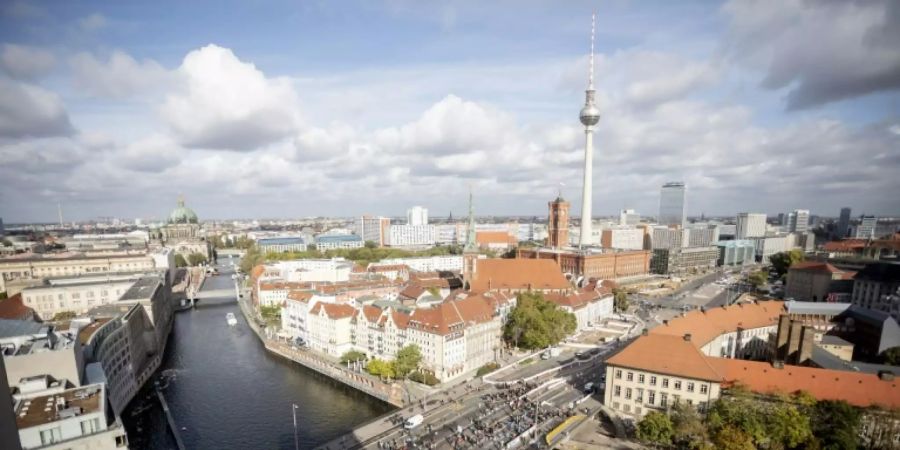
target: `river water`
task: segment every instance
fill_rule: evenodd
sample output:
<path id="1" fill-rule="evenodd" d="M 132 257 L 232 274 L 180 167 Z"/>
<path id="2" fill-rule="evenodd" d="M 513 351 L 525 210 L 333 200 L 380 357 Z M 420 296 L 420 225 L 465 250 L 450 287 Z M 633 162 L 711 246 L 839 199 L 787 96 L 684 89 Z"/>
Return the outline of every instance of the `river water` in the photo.
<path id="1" fill-rule="evenodd" d="M 297 404 L 297 436 L 300 449 L 308 449 L 328 441 L 373 418 L 391 411 L 391 406 L 294 363 L 268 353 L 246 322 L 233 297 L 202 300 L 194 310 L 177 313 L 164 360 L 156 375 L 161 375 L 164 395 L 176 422 L 183 442 L 188 449 L 291 449 L 295 448 L 292 404 Z M 149 383 L 122 414 L 132 449 L 176 449 L 175 440 L 168 431 L 165 417 Z M 222 275 L 207 279 L 203 289 L 234 289 L 229 271 L 223 271 Z M 238 326 L 230 327 L 225 323 L 227 312 L 233 312 L 238 319 Z"/>

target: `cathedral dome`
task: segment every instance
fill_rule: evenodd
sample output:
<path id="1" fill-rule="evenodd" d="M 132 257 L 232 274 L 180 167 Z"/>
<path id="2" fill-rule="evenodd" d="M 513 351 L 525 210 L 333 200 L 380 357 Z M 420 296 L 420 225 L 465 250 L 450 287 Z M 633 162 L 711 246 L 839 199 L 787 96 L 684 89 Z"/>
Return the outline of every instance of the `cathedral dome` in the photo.
<path id="1" fill-rule="evenodd" d="M 173 224 L 186 223 L 198 223 L 198 218 L 195 212 L 191 209 L 185 206 L 183 198 L 179 198 L 178 205 L 170 214 L 167 222 Z"/>

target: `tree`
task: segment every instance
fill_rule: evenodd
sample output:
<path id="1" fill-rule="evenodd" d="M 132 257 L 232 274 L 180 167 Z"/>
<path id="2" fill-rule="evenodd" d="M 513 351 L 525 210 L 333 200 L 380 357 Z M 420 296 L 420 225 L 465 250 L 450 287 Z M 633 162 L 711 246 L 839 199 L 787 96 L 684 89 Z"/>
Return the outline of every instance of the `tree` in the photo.
<path id="1" fill-rule="evenodd" d="M 613 289 L 614 300 L 614 304 L 615 310 L 619 312 L 624 312 L 628 310 L 629 304 L 627 292 L 622 289 L 618 288 Z"/>
<path id="2" fill-rule="evenodd" d="M 345 364 L 352 362 L 361 361 L 367 358 L 365 353 L 354 350 L 345 352 L 342 356 L 341 354 L 340 360 L 341 364 Z"/>
<path id="3" fill-rule="evenodd" d="M 786 448 L 796 448 L 803 444 L 807 443 L 813 436 L 809 417 L 801 412 L 797 407 L 788 403 L 779 403 L 766 415 L 767 419 L 767 434 L 773 442 L 781 443 Z"/>
<path id="4" fill-rule="evenodd" d="M 574 315 L 563 310 L 555 304 L 545 299 L 541 293 L 529 293 L 519 293 L 516 307 L 510 312 L 508 320 L 504 327 L 504 337 L 506 341 L 520 348 L 531 349 L 544 348 L 559 342 L 576 329 L 577 323 Z"/>
<path id="5" fill-rule="evenodd" d="M 397 356 L 393 363 L 394 369 L 396 376 L 402 378 L 407 376 L 408 374 L 417 369 L 422 357 L 419 347 L 413 344 L 411 345 L 407 345 L 397 352 Z"/>
<path id="6" fill-rule="evenodd" d="M 881 354 L 881 358 L 884 364 L 896 366 L 900 366 L 900 346 L 896 346 L 898 347 L 893 347 L 886 350 Z"/>
<path id="7" fill-rule="evenodd" d="M 52 321 L 65 321 L 75 319 L 76 315 L 74 311 L 60 311 L 53 316 Z"/>
<path id="8" fill-rule="evenodd" d="M 798 249 L 794 249 L 789 251 L 777 253 L 770 256 L 769 260 L 779 277 L 780 277 L 787 273 L 790 266 L 796 263 L 804 261 L 805 256 L 802 250 Z"/>
<path id="9" fill-rule="evenodd" d="M 711 432 L 716 433 L 727 427 L 733 427 L 750 437 L 752 443 L 762 443 L 767 441 L 766 416 L 759 403 L 740 389 L 733 390 L 730 396 L 721 398 L 712 405 L 708 417 L 708 425 Z"/>
<path id="10" fill-rule="evenodd" d="M 699 413 L 695 408 L 682 402 L 678 402 L 672 408 L 670 417 L 672 422 L 674 431 L 673 438 L 673 442 L 677 448 L 697 450 L 704 449 L 709 447 L 709 438 L 707 430 Z"/>
<path id="11" fill-rule="evenodd" d="M 667 445 L 671 444 L 674 432 L 672 423 L 670 419 L 666 414 L 656 411 L 651 411 L 643 417 L 643 419 L 638 423 L 636 433 L 638 439 L 648 444 L 663 445 Z"/>
<path id="12" fill-rule="evenodd" d="M 754 450 L 756 449 L 750 436 L 739 428 L 735 426 L 729 425 L 719 430 L 715 435 L 713 441 L 716 449 L 723 450 Z"/>
<path id="13" fill-rule="evenodd" d="M 186 261 L 184 257 L 184 256 L 180 254 L 176 254 L 175 257 L 175 264 L 176 268 L 187 267 L 188 265 L 187 259 Z"/>
<path id="14" fill-rule="evenodd" d="M 188 255 L 188 261 L 191 266 L 197 266 L 203 263 L 207 262 L 207 256 L 200 253 L 192 253 Z"/>
<path id="15" fill-rule="evenodd" d="M 386 379 L 391 379 L 395 377 L 394 369 L 392 364 L 386 361 L 378 359 L 373 359 L 369 361 L 365 369 L 371 374 Z"/>
<path id="16" fill-rule="evenodd" d="M 4 238 L 0 240 L 0 244 L 1 242 L 3 247 L 9 247 L 13 246 L 13 242 L 8 239 Z"/>
<path id="17" fill-rule="evenodd" d="M 364 244 L 365 248 L 372 249 L 374 249 L 378 247 L 378 244 L 373 241 L 367 240 Z"/>
<path id="18" fill-rule="evenodd" d="M 261 254 L 258 250 L 256 246 L 252 246 L 247 249 L 245 255 L 241 258 L 240 267 L 241 271 L 245 273 L 250 273 L 253 268 L 265 261 L 265 256 Z"/>
<path id="19" fill-rule="evenodd" d="M 754 272 L 749 275 L 748 280 L 753 286 L 757 289 L 761 288 L 768 280 L 768 274 L 763 270 Z"/>
<path id="20" fill-rule="evenodd" d="M 841 449 L 856 449 L 858 445 L 858 434 L 861 418 L 860 412 L 855 408 L 843 400 L 823 400 L 816 403 L 812 419 L 812 430 L 817 438 L 822 449 L 836 450 Z"/>

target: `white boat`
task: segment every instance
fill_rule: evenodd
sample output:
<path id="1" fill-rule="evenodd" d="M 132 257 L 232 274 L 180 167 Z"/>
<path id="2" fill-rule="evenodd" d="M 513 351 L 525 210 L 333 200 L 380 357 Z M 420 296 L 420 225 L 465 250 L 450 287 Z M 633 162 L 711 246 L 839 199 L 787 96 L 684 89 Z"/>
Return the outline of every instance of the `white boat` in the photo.
<path id="1" fill-rule="evenodd" d="M 237 320 L 234 314 L 230 312 L 226 314 L 226 318 L 228 325 L 233 326 L 237 325 Z"/>

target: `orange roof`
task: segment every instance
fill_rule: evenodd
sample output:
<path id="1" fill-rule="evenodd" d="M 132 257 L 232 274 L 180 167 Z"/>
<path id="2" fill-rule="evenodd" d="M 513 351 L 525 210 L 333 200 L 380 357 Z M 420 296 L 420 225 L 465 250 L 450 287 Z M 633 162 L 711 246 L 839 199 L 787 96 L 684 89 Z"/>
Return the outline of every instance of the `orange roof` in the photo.
<path id="1" fill-rule="evenodd" d="M 460 295 L 464 296 L 463 298 L 478 298 L 483 299 L 494 311 L 499 310 L 500 306 L 505 305 L 515 300 L 515 294 L 509 294 L 497 291 L 470 295 L 466 297 L 464 293 L 460 293 L 460 291 L 456 291 L 456 294 L 452 293 L 447 297 L 450 299 L 455 298 Z"/>
<path id="2" fill-rule="evenodd" d="M 456 300 L 450 300 L 451 305 L 455 307 L 460 316 L 467 322 L 482 323 L 492 320 L 494 316 L 494 309 L 491 304 L 482 297 L 478 296 L 471 296 L 464 299 Z"/>
<path id="3" fill-rule="evenodd" d="M 370 305 L 364 305 L 362 309 L 363 316 L 370 322 L 377 322 L 379 318 L 380 318 L 382 314 L 382 310 L 380 308 Z"/>
<path id="4" fill-rule="evenodd" d="M 477 261 L 474 276 L 470 283 L 470 290 L 477 292 L 485 292 L 496 289 L 535 290 L 567 290 L 573 287 L 566 279 L 557 263 L 549 259 L 481 259 Z"/>
<path id="5" fill-rule="evenodd" d="M 617 354 L 607 360 L 607 364 L 649 371 L 657 373 L 711 381 L 722 381 L 722 376 L 709 362 L 707 357 L 700 352 L 693 342 L 687 341 L 681 336 L 650 334 L 640 337 Z"/>
<path id="6" fill-rule="evenodd" d="M 34 314 L 33 310 L 23 304 L 21 292 L 4 300 L 0 300 L 0 318 L 4 319 L 23 320 L 27 320 L 33 318 Z"/>
<path id="7" fill-rule="evenodd" d="M 693 343 L 699 347 L 701 347 L 720 335 L 740 328 L 749 329 L 762 327 L 777 324 L 779 316 L 784 312 L 784 301 L 764 301 L 759 303 L 738 304 L 729 306 L 713 308 L 705 311 L 692 311 L 679 318 L 672 319 L 666 324 L 650 329 L 650 334 L 682 337 L 686 334 L 691 334 Z"/>
<path id="8" fill-rule="evenodd" d="M 583 291 L 566 294 L 549 293 L 544 295 L 546 299 L 560 306 L 569 307 L 573 309 L 579 309 L 596 300 L 598 300 L 610 294 L 601 290 L 584 289 Z"/>
<path id="9" fill-rule="evenodd" d="M 505 231 L 478 231 L 476 234 L 476 241 L 478 245 L 501 244 L 514 244 L 517 242 L 516 238 Z"/>
<path id="10" fill-rule="evenodd" d="M 319 314 L 322 310 L 329 318 L 336 319 L 340 319 L 353 317 L 357 311 L 352 306 L 345 304 L 337 304 L 333 303 L 317 302 L 314 306 L 311 311 L 312 314 Z"/>
<path id="11" fill-rule="evenodd" d="M 460 331 L 464 324 L 464 320 L 457 309 L 449 302 L 444 302 L 429 308 L 419 308 L 413 311 L 409 321 L 409 327 L 437 334 L 444 335 L 448 334 L 452 331 Z"/>
<path id="12" fill-rule="evenodd" d="M 864 239 L 843 239 L 845 240 L 825 242 L 822 248 L 826 251 L 850 251 L 859 250 L 865 248 L 867 241 Z"/>
<path id="13" fill-rule="evenodd" d="M 305 302 L 309 301 L 313 297 L 314 293 L 312 291 L 298 290 L 289 290 L 286 298 L 293 300 Z"/>
<path id="14" fill-rule="evenodd" d="M 408 266 L 404 264 L 396 264 L 392 265 L 369 266 L 368 271 L 373 272 L 379 272 L 400 271 L 409 270 Z"/>
<path id="15" fill-rule="evenodd" d="M 815 261 L 805 261 L 803 262 L 798 262 L 790 266 L 790 270 L 818 271 L 826 271 L 832 273 L 841 272 L 841 270 L 828 263 Z"/>
<path id="16" fill-rule="evenodd" d="M 400 296 L 411 299 L 417 299 L 426 292 L 425 288 L 418 284 L 410 284 L 399 293 Z"/>
<path id="17" fill-rule="evenodd" d="M 729 383 L 741 383 L 754 392 L 770 394 L 779 393 L 789 394 L 801 390 L 808 392 L 819 400 L 842 400 L 859 407 L 866 407 L 876 405 L 889 408 L 900 408 L 900 386 L 897 379 L 888 381 L 879 379 L 878 375 L 864 373 L 785 365 L 782 369 L 775 368 L 768 363 L 724 358 L 709 358 Z"/>
<path id="18" fill-rule="evenodd" d="M 275 281 L 266 281 L 259 284 L 259 290 L 277 290 L 300 289 L 308 289 L 312 287 L 312 284 L 308 282 L 297 282 Z"/>

